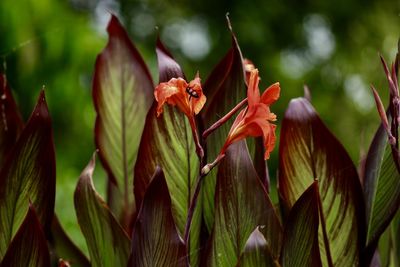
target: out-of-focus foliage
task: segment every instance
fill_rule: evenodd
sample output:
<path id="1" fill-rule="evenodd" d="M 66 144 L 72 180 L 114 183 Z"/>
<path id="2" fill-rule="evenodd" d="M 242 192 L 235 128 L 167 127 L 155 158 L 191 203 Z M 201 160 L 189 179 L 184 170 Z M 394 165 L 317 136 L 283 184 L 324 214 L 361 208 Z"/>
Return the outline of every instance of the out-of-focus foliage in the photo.
<path id="1" fill-rule="evenodd" d="M 368 86 L 372 82 L 383 95 L 387 86 L 380 69 L 378 51 L 388 58 L 393 58 L 399 33 L 399 4 L 392 0 L 344 1 L 252 1 L 193 1 L 67 0 L 60 1 L 44 0 L 0 0 L 0 59 L 25 121 L 33 108 L 35 99 L 42 86 L 46 85 L 46 93 L 53 122 L 57 165 L 57 186 L 56 213 L 59 213 L 61 222 L 77 242 L 84 248 L 84 242 L 77 226 L 72 203 L 72 197 L 77 178 L 94 149 L 93 135 L 94 109 L 90 95 L 93 70 L 96 55 L 106 44 L 105 26 L 109 18 L 109 10 L 118 14 L 156 78 L 155 42 L 158 24 L 161 38 L 171 50 L 189 78 L 199 69 L 203 82 L 215 64 L 230 46 L 230 39 L 225 22 L 225 13 L 229 12 L 244 55 L 252 60 L 260 70 L 262 88 L 273 82 L 280 81 L 282 89 L 281 100 L 273 107 L 280 120 L 289 100 L 302 94 L 303 83 L 307 83 L 311 87 L 313 104 L 329 127 L 343 143 L 357 166 L 360 149 L 366 150 L 379 121 Z M 270 166 L 273 179 L 277 163 L 277 151 L 271 155 Z M 104 193 L 104 179 L 94 181 L 100 192 Z M 99 173 L 95 179 L 105 176 Z"/>

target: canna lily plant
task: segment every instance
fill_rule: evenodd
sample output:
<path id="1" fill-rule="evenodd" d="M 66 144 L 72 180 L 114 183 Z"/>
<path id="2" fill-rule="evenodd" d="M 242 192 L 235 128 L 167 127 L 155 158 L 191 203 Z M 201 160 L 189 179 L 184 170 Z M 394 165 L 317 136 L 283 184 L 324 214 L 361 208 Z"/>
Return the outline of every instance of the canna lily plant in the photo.
<path id="1" fill-rule="evenodd" d="M 385 109 L 375 88 L 373 92 L 382 122 L 373 139 L 360 173 L 344 148 L 323 123 L 308 98 L 300 97 L 291 101 L 281 121 L 278 180 L 279 203 L 273 203 L 268 195 L 271 189 L 266 161 L 275 148 L 277 117 L 271 110 L 272 104 L 278 100 L 281 91 L 279 83 L 271 84 L 261 95 L 259 72 L 252 62 L 243 57 L 228 19 L 232 40 L 232 46 L 203 84 L 198 73 L 190 82 L 161 40 L 157 40 L 156 51 L 158 59 L 159 80 L 155 85 L 144 61 L 116 17 L 112 16 L 107 29 L 110 39 L 96 60 L 93 81 L 93 102 L 97 114 L 94 135 L 97 150 L 79 177 L 74 196 L 75 210 L 82 233 L 86 240 L 89 255 L 85 255 L 76 247 L 62 228 L 54 212 L 55 190 L 55 157 L 51 121 L 43 90 L 28 122 L 23 123 L 4 73 L 0 77 L 2 119 L 0 125 L 0 266 L 144 266 L 148 267 L 181 266 L 219 266 L 224 267 L 247 266 L 300 267 L 309 266 L 395 266 L 400 262 L 400 216 L 398 211 L 400 203 L 399 110 L 398 55 L 390 70 L 382 58 L 390 92 L 389 108 Z M 106 200 L 96 192 L 93 180 L 97 154 L 108 175 L 108 192 Z"/>

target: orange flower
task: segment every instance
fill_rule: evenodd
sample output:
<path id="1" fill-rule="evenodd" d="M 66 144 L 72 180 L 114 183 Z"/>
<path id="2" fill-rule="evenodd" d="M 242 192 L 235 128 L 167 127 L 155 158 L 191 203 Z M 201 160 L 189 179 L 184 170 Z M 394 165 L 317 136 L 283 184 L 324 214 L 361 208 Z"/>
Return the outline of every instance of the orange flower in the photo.
<path id="1" fill-rule="evenodd" d="M 235 142 L 243 139 L 249 136 L 255 137 L 263 135 L 265 150 L 264 158 L 268 160 L 270 153 L 274 149 L 276 139 L 275 134 L 276 125 L 270 123 L 276 120 L 276 115 L 270 112 L 269 106 L 279 98 L 280 91 L 280 87 L 279 83 L 276 83 L 267 88 L 261 96 L 260 95 L 258 86 L 259 80 L 258 69 L 252 69 L 250 75 L 248 86 L 247 97 L 248 105 L 245 109 L 241 111 L 233 123 L 228 135 L 226 142 L 221 150 L 220 155 L 224 154 L 229 145 Z"/>
<path id="2" fill-rule="evenodd" d="M 198 73 L 195 78 L 188 83 L 184 79 L 180 78 L 173 78 L 167 82 L 161 83 L 156 87 L 154 92 L 155 98 L 158 103 L 157 110 L 157 117 L 163 112 L 163 106 L 165 102 L 171 105 L 175 106 L 175 105 L 191 119 L 194 115 L 199 113 L 206 101 L 206 96 L 203 94 L 199 76 L 198 77 Z"/>

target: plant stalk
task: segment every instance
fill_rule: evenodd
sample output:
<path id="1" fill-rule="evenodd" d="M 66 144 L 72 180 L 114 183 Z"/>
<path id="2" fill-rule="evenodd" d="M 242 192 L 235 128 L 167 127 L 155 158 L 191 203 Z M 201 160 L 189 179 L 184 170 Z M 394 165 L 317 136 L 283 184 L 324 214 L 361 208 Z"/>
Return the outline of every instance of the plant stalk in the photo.
<path id="1" fill-rule="evenodd" d="M 247 98 L 246 98 L 240 102 L 230 111 L 205 131 L 204 131 L 202 136 L 204 140 L 205 139 L 214 131 L 217 129 L 226 122 L 239 110 L 247 103 Z"/>

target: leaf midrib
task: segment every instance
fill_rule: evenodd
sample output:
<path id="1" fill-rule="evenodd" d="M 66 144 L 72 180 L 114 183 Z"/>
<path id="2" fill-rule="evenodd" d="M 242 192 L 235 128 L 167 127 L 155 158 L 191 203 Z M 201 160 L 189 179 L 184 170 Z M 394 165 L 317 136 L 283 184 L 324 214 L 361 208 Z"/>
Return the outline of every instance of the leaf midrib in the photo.
<path id="1" fill-rule="evenodd" d="M 122 144 L 123 170 L 124 192 L 124 200 L 125 208 L 128 207 L 129 203 L 128 192 L 129 194 L 128 187 L 128 173 L 126 143 L 126 127 L 125 106 L 125 78 L 124 80 L 125 74 L 125 69 L 127 68 L 122 68 L 121 73 L 121 123 L 122 133 L 121 131 Z"/>

